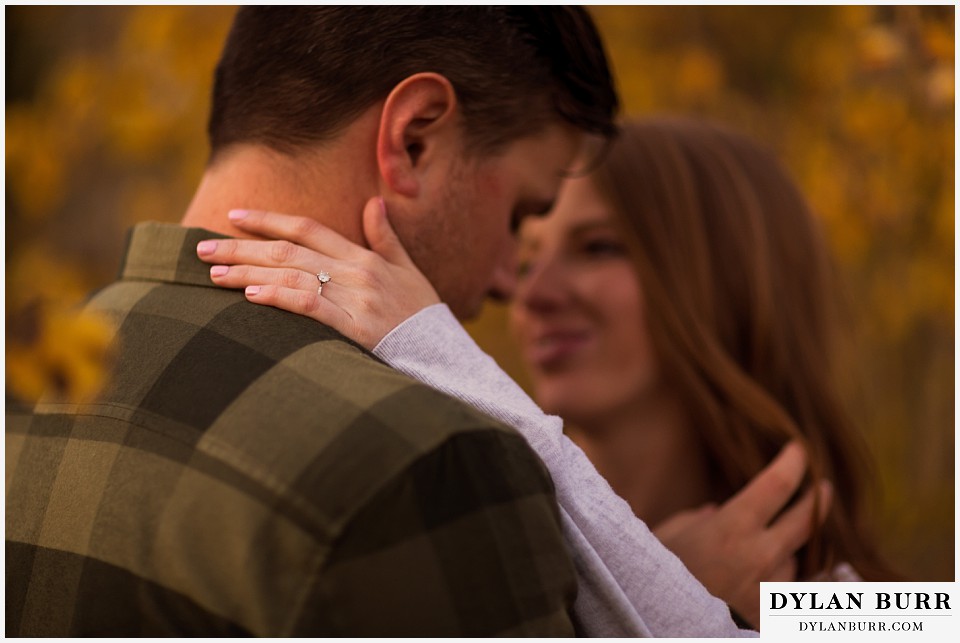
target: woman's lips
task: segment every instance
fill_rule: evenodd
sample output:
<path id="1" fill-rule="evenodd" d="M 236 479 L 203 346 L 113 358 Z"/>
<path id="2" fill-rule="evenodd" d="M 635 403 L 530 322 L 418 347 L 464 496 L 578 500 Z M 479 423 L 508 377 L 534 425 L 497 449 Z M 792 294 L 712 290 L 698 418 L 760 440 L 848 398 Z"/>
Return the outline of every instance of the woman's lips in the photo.
<path id="1" fill-rule="evenodd" d="M 577 354 L 589 342 L 589 334 L 584 331 L 568 331 L 553 331 L 541 334 L 536 337 L 528 344 L 527 355 L 532 364 L 543 370 L 548 370 L 559 367 Z"/>

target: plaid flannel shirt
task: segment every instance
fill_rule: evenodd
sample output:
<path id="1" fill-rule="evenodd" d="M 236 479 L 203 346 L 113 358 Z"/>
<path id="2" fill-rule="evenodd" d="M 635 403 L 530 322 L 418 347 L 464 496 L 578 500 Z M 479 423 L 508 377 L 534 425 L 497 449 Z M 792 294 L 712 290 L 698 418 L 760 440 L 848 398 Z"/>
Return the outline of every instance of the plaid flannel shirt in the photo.
<path id="1" fill-rule="evenodd" d="M 571 635 L 576 576 L 562 539 L 552 485 L 541 462 L 516 432 L 452 399 L 399 374 L 333 330 L 306 318 L 246 302 L 242 293 L 212 287 L 207 267 L 195 255 L 196 242 L 215 234 L 171 225 L 143 224 L 133 229 L 120 279 L 96 295 L 90 305 L 116 320 L 119 351 L 110 385 L 96 402 L 76 406 L 44 400 L 29 411 L 8 408 L 6 442 L 6 634 L 16 636 L 130 635 L 409 636 Z"/>

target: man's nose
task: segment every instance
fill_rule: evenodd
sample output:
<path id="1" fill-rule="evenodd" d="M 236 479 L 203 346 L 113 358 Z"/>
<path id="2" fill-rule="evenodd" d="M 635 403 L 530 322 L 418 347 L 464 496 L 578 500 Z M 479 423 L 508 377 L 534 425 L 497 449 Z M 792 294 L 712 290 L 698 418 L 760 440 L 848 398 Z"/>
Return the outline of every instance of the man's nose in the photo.
<path id="1" fill-rule="evenodd" d="M 517 263 L 515 253 L 510 252 L 498 266 L 494 273 L 490 290 L 488 294 L 490 298 L 495 301 L 504 302 L 510 301 L 515 295 L 517 286 Z"/>

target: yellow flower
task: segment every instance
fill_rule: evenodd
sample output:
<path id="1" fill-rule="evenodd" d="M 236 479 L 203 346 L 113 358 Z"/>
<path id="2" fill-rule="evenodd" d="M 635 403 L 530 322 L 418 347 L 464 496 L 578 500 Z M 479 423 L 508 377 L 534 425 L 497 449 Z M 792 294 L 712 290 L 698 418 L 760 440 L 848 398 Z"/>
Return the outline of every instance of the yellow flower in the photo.
<path id="1" fill-rule="evenodd" d="M 44 396 L 72 403 L 82 403 L 91 399 L 103 388 L 111 353 L 112 326 L 104 316 L 86 311 L 79 311 L 51 302 L 36 302 L 8 313 L 8 330 L 6 359 L 7 387 L 12 394 L 24 401 L 33 402 Z M 21 333 L 10 336 L 9 328 L 20 329 Z"/>

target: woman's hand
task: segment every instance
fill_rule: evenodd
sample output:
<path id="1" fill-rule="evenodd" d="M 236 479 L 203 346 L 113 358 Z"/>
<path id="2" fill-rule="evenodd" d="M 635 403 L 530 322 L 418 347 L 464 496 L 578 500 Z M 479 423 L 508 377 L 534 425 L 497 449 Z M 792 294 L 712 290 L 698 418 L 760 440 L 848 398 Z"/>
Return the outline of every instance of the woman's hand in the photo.
<path id="1" fill-rule="evenodd" d="M 367 348 L 372 350 L 389 331 L 420 310 L 440 301 L 434 288 L 409 257 L 388 221 L 382 199 L 378 197 L 367 201 L 363 213 L 363 228 L 370 250 L 358 245 L 310 218 L 258 211 L 234 210 L 229 213 L 230 221 L 245 232 L 277 240 L 218 239 L 200 242 L 197 249 L 199 258 L 211 264 L 210 275 L 215 284 L 229 288 L 244 288 L 247 299 L 254 303 L 269 305 L 309 317 L 328 325 Z M 330 281 L 322 282 L 319 277 L 325 272 Z"/>
<path id="2" fill-rule="evenodd" d="M 805 491 L 796 502 L 785 508 L 801 484 L 806 468 L 805 454 L 799 443 L 789 443 L 776 458 L 739 492 L 719 507 L 709 505 L 675 514 L 655 527 L 654 533 L 687 567 L 694 576 L 714 595 L 723 600 L 748 622 L 759 629 L 761 581 L 794 581 L 797 573 L 795 553 L 810 539 L 815 506 L 818 510 L 817 521 L 822 524 L 828 513 L 832 498 L 832 487 L 826 482 Z"/>

